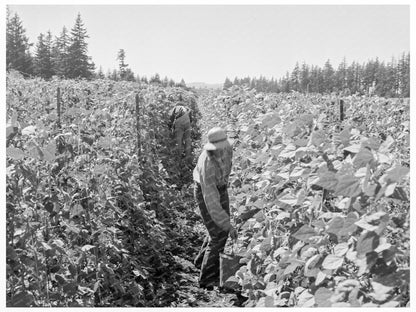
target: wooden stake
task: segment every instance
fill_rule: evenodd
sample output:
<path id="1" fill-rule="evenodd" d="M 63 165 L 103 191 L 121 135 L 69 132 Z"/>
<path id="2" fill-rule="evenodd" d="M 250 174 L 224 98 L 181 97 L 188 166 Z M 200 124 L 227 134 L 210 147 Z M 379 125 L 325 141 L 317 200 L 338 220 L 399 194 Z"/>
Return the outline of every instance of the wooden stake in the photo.
<path id="1" fill-rule="evenodd" d="M 138 156 L 140 160 L 141 154 L 141 150 L 140 131 L 140 114 L 139 116 L 140 110 L 139 112 L 140 104 L 140 97 L 138 93 L 136 93 L 136 98 L 135 96 L 136 104 L 136 120 L 137 138 L 137 146 Z"/>
<path id="2" fill-rule="evenodd" d="M 342 99 L 341 98 L 339 102 L 340 104 L 340 120 L 343 121 L 344 119 L 344 100 Z"/>
<path id="3" fill-rule="evenodd" d="M 61 126 L 60 120 L 61 112 L 60 95 L 60 89 L 58 86 L 57 91 L 57 107 L 58 123 L 58 128 L 62 127 Z"/>

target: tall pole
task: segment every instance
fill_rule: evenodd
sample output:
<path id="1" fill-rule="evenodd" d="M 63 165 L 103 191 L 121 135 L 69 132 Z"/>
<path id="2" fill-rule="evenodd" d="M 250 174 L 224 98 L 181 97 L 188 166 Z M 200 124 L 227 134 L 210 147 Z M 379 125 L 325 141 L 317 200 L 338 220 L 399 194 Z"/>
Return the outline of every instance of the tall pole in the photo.
<path id="1" fill-rule="evenodd" d="M 61 115 L 61 111 L 60 94 L 60 89 L 58 86 L 57 91 L 57 107 L 58 123 L 58 128 L 62 127 L 61 126 L 61 122 L 60 119 Z"/>
<path id="2" fill-rule="evenodd" d="M 140 160 L 141 154 L 141 150 L 140 131 L 140 98 L 139 93 L 136 93 L 135 102 L 136 100 L 136 120 L 137 138 L 137 149 L 138 157 Z"/>

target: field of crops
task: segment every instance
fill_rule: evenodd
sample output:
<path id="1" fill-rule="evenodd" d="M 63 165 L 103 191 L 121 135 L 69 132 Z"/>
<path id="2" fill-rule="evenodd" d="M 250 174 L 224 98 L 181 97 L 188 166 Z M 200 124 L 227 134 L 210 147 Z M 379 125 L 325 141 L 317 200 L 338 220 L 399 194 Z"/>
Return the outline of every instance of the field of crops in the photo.
<path id="1" fill-rule="evenodd" d="M 409 253 L 410 243 L 409 220 L 409 100 L 352 97 L 344 98 L 344 119 L 341 123 L 339 104 L 334 98 L 317 95 L 306 96 L 295 93 L 289 94 L 261 95 L 241 88 L 237 88 L 206 98 L 204 114 L 211 114 L 210 119 L 215 121 L 218 115 L 227 116 L 221 122 L 235 139 L 234 148 L 235 152 L 231 185 L 232 202 L 236 223 L 241 226 L 237 245 L 244 264 L 237 273 L 233 281 L 242 286 L 243 294 L 249 298 L 247 306 L 347 307 L 374 306 L 390 307 L 405 306 L 409 301 Z"/>
<path id="2" fill-rule="evenodd" d="M 173 107 L 167 96 L 180 92 L 190 107 L 196 104 L 194 95 L 181 89 L 146 86 L 130 83 L 116 83 L 109 81 L 62 81 L 24 80 L 19 77 L 7 76 L 7 191 L 7 305 L 12 306 L 164 306 L 175 300 L 178 277 L 175 273 L 178 256 L 187 256 L 189 252 L 185 247 L 196 240 L 193 229 L 197 216 L 179 185 L 172 183 L 178 180 L 190 181 L 190 174 L 178 177 L 181 166 L 171 154 L 172 142 L 167 125 L 169 108 Z M 60 113 L 57 112 L 57 91 L 60 87 Z M 136 95 L 139 91 L 139 107 L 136 111 Z M 197 139 L 199 135 L 196 127 L 192 138 Z"/>
<path id="3" fill-rule="evenodd" d="M 237 86 L 228 91 L 195 93 L 178 88 L 164 88 L 127 82 L 54 80 L 47 82 L 40 79 L 27 80 L 8 74 L 7 79 L 7 268 L 7 306 L 174 306 L 189 302 L 183 289 L 198 274 L 187 267 L 201 241 L 203 228 L 191 192 L 191 172 L 180 170 L 184 166 L 172 153 L 172 141 L 167 125 L 168 113 L 173 104 L 168 95 L 180 93 L 195 115 L 192 135 L 196 158 L 201 144 L 201 135 L 214 125 L 223 125 L 234 140 L 234 157 L 230 188 L 232 219 L 240 229 L 236 249 L 242 258 L 242 266 L 228 282 L 240 288 L 246 306 L 318 307 L 339 306 L 405 306 L 409 304 L 410 239 L 409 224 L 409 160 L 409 100 L 356 97 L 344 98 L 345 119 L 340 121 L 339 102 L 328 96 L 292 94 L 261 94 Z"/>

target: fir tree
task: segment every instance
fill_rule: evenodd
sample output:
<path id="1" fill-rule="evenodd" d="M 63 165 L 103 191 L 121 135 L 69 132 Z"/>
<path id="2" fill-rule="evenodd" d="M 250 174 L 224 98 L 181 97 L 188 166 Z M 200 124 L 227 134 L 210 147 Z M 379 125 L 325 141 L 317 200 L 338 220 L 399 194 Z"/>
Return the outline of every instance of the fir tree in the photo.
<path id="1" fill-rule="evenodd" d="M 52 55 L 52 35 L 50 31 L 47 32 L 49 33 L 45 36 L 41 33 L 38 38 L 38 42 L 36 46 L 36 53 L 34 70 L 35 74 L 41 77 L 46 79 L 50 79 L 54 73 L 54 69 Z"/>
<path id="2" fill-rule="evenodd" d="M 117 57 L 118 62 L 119 60 L 119 73 L 121 80 L 126 80 L 126 73 L 128 68 L 128 64 L 125 63 L 125 59 L 126 55 L 124 49 L 120 49 L 118 52 Z"/>
<path id="3" fill-rule="evenodd" d="M 100 66 L 98 71 L 97 74 L 97 78 L 100 79 L 105 79 L 105 76 L 103 71 L 102 66 Z"/>
<path id="4" fill-rule="evenodd" d="M 56 38 L 53 48 L 52 56 L 53 60 L 54 68 L 56 75 L 64 77 L 68 76 L 70 70 L 69 65 L 68 51 L 70 43 L 70 40 L 67 28 L 64 26 L 61 33 L 59 37 Z"/>
<path id="5" fill-rule="evenodd" d="M 22 23 L 18 15 L 16 14 L 12 17 L 10 17 L 10 11 L 7 10 L 6 40 L 6 69 L 9 70 L 13 69 L 21 72 L 24 74 L 31 75 L 33 72 L 33 62 L 32 57 L 29 50 L 30 46 L 28 39 L 26 35 L 26 30 L 23 28 Z"/>
<path id="6" fill-rule="evenodd" d="M 75 24 L 71 31 L 70 41 L 70 45 L 68 49 L 68 78 L 91 78 L 93 74 L 94 65 L 91 61 L 91 58 L 87 54 L 87 44 L 85 39 L 89 37 L 85 28 L 84 27 L 80 14 L 78 14 Z"/>
<path id="7" fill-rule="evenodd" d="M 223 85 L 223 89 L 227 89 L 231 87 L 233 86 L 231 85 L 233 85 L 231 81 L 227 76 Z"/>
<path id="8" fill-rule="evenodd" d="M 325 63 L 322 73 L 323 75 L 323 79 L 324 91 L 329 93 L 333 91 L 334 85 L 334 76 L 335 72 L 331 64 L 329 58 Z"/>
<path id="9" fill-rule="evenodd" d="M 157 72 L 155 75 L 151 77 L 149 83 L 154 84 L 161 84 L 160 76 Z"/>

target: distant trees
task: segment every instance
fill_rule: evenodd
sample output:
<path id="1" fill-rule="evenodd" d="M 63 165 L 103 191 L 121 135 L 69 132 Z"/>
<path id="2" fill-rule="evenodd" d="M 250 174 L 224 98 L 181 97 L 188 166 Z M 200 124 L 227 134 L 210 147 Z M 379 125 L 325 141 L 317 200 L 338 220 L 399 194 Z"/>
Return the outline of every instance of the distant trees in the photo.
<path id="1" fill-rule="evenodd" d="M 64 77 L 68 75 L 68 69 L 70 65 L 69 60 L 68 49 L 71 43 L 67 28 L 64 26 L 59 36 L 55 38 L 55 41 L 53 47 L 53 52 L 52 54 L 55 74 L 58 76 L 62 76 Z"/>
<path id="2" fill-rule="evenodd" d="M 118 62 L 119 60 L 119 74 L 120 80 L 135 81 L 135 77 L 134 74 L 125 62 L 126 54 L 123 48 L 118 51 L 117 58 Z"/>
<path id="3" fill-rule="evenodd" d="M 71 31 L 70 42 L 68 49 L 68 53 L 67 57 L 68 59 L 67 78 L 91 78 L 93 75 L 94 65 L 91 60 L 91 57 L 87 56 L 88 46 L 85 39 L 89 37 L 81 19 L 81 15 L 78 13 L 74 26 Z"/>
<path id="4" fill-rule="evenodd" d="M 6 69 L 9 70 L 13 69 L 21 72 L 24 74 L 29 75 L 33 74 L 33 60 L 29 50 L 31 45 L 26 34 L 26 30 L 23 28 L 22 23 L 18 15 L 14 14 L 12 18 L 9 9 L 7 9 L 6 37 Z"/>
<path id="5" fill-rule="evenodd" d="M 247 77 L 239 79 L 236 76 L 233 82 L 227 77 L 223 85 L 224 90 L 234 85 L 244 85 L 255 89 L 259 92 L 285 92 L 296 91 L 304 93 L 312 92 L 315 93 L 322 93 L 341 92 L 355 94 L 369 94 L 370 91 L 373 95 L 389 97 L 410 97 L 410 53 L 403 53 L 398 60 L 393 58 L 389 63 L 382 62 L 377 58 L 362 64 L 353 61 L 349 66 L 344 58 L 335 71 L 329 59 L 326 61 L 323 68 L 296 63 L 294 69 L 278 80 L 273 79 L 269 80 L 262 76 L 253 78 Z"/>
<path id="6" fill-rule="evenodd" d="M 38 42 L 36 46 L 36 50 L 34 62 L 34 73 L 39 76 L 43 77 L 47 79 L 51 78 L 54 73 L 54 65 L 52 55 L 52 36 L 49 30 L 46 36 L 41 33 L 38 38 Z"/>
<path id="7" fill-rule="evenodd" d="M 30 45 L 21 21 L 18 15 L 10 16 L 10 12 L 8 9 L 7 14 L 6 43 L 6 66 L 7 70 L 16 70 L 28 75 L 36 75 L 48 79 L 55 75 L 67 78 L 92 78 L 94 73 L 94 65 L 87 53 L 88 47 L 86 40 L 88 36 L 79 13 L 77 17 L 74 26 L 69 34 L 66 28 L 64 27 L 60 36 L 53 39 L 50 30 L 45 34 L 39 34 L 35 48 L 35 54 L 33 57 L 29 51 Z"/>

